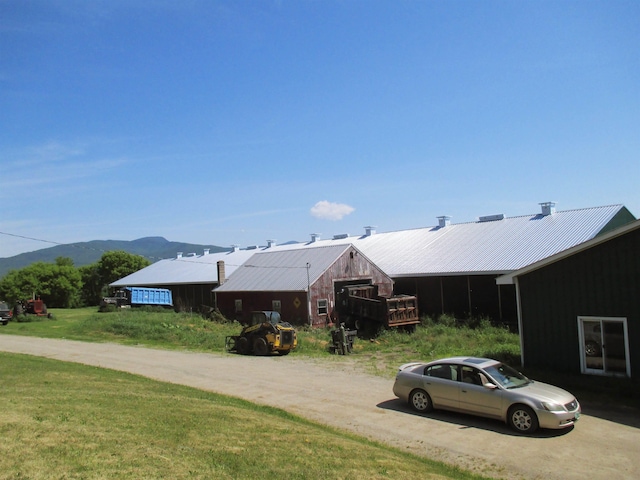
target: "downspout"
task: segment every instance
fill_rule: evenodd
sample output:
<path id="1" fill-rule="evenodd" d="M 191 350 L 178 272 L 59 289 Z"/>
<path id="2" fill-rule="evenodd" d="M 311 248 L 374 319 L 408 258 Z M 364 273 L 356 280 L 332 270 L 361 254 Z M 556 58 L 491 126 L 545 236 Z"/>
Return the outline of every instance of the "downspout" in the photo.
<path id="1" fill-rule="evenodd" d="M 514 280 L 516 291 L 517 314 L 518 320 L 518 329 L 520 345 L 521 353 L 521 366 L 525 367 L 524 345 L 523 338 L 523 331 L 522 312 L 520 294 L 519 282 L 519 278 L 515 276 Z"/>
<path id="2" fill-rule="evenodd" d="M 470 277 L 471 276 L 467 275 L 467 284 L 468 298 L 469 318 L 473 317 L 472 316 L 472 305 L 471 288 Z"/>

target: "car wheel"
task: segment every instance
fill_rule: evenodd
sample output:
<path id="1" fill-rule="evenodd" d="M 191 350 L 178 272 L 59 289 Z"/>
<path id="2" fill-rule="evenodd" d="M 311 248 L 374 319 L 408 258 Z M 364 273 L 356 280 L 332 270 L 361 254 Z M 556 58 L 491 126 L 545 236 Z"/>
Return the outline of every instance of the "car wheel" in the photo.
<path id="1" fill-rule="evenodd" d="M 537 417 L 534 412 L 530 407 L 523 405 L 514 405 L 509 411 L 508 417 L 509 425 L 515 430 L 522 433 L 532 433 L 536 431 L 539 425 Z"/>
<path id="2" fill-rule="evenodd" d="M 415 390 L 410 394 L 409 401 L 410 406 L 415 410 L 421 412 L 428 412 L 433 410 L 433 405 L 430 397 L 427 392 L 419 389 Z"/>
<path id="3" fill-rule="evenodd" d="M 267 343 L 265 339 L 261 337 L 257 338 L 256 338 L 253 344 L 253 348 L 255 355 L 262 356 L 267 355 L 268 351 Z"/>
<path id="4" fill-rule="evenodd" d="M 596 341 L 590 340 L 585 343 L 585 352 L 586 356 L 592 357 L 596 356 L 600 356 L 600 347 Z"/>

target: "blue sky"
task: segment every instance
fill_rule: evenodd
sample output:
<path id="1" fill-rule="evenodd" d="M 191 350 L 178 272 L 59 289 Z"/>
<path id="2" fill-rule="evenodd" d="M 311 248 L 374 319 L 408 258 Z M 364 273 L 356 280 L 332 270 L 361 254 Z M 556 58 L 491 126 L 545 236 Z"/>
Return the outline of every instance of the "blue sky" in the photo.
<path id="1" fill-rule="evenodd" d="M 379 232 L 437 225 L 437 216 L 450 214 L 453 223 L 473 221 L 480 216 L 501 213 L 510 216 L 538 213 L 540 202 L 556 201 L 558 211 L 621 203 L 640 217 L 640 1 L 464 1 L 288 0 L 270 1 L 0 0 L 0 258 L 48 247 L 56 243 L 163 236 L 168 240 L 224 246 L 266 245 L 266 239 L 307 241 L 314 232 L 326 239 L 341 233 L 362 234 L 365 226 L 375 226 Z"/>

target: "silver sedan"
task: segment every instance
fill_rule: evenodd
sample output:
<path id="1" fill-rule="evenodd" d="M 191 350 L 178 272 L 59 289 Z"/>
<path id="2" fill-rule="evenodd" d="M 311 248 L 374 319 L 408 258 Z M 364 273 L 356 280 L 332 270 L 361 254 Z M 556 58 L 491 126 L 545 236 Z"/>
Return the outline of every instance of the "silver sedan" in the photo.
<path id="1" fill-rule="evenodd" d="M 468 357 L 453 357 L 426 363 L 417 362 L 400 365 L 393 388 L 394 395 L 407 402 L 414 409 L 423 412 L 439 409 L 468 413 L 504 421 L 518 432 L 531 433 L 539 428 L 558 429 L 572 426 L 580 416 L 581 408 L 575 397 L 570 393 L 560 388 L 547 384 L 531 380 L 507 365 L 492 359 Z"/>

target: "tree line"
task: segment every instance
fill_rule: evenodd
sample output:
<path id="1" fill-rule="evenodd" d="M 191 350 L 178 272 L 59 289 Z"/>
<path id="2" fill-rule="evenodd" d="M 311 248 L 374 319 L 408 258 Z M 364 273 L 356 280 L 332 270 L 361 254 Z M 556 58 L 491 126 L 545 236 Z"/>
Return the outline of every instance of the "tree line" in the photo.
<path id="1" fill-rule="evenodd" d="M 0 299 L 12 304 L 37 296 L 41 297 L 48 307 L 59 308 L 75 308 L 85 306 L 95 306 L 99 305 L 101 298 L 108 293 L 109 284 L 141 269 L 151 264 L 146 258 L 123 251 L 111 251 L 103 254 L 99 261 L 90 265 L 79 267 L 75 267 L 71 258 L 65 257 L 57 257 L 54 263 L 36 262 L 24 268 L 10 271 L 0 280 Z"/>

